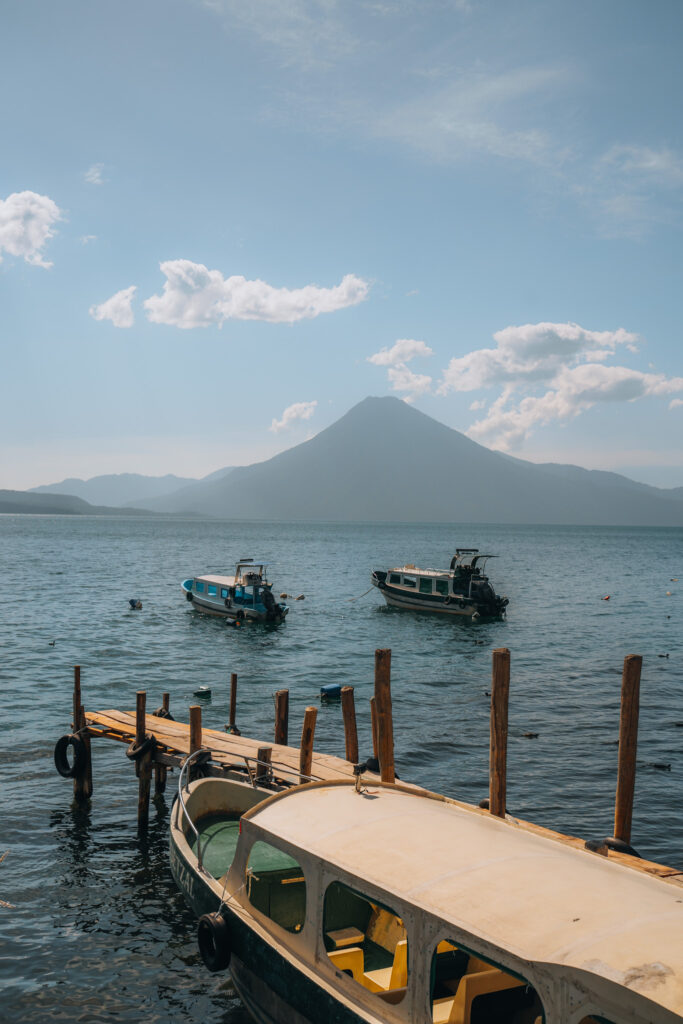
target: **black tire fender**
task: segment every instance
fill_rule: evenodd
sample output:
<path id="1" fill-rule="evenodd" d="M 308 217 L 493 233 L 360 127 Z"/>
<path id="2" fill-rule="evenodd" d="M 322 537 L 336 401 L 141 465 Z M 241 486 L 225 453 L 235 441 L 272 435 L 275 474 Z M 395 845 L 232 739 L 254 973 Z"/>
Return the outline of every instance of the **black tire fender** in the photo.
<path id="1" fill-rule="evenodd" d="M 126 756 L 133 761 L 138 761 L 156 745 L 156 738 L 152 735 L 146 734 L 139 746 L 134 740 L 126 750 Z"/>
<path id="2" fill-rule="evenodd" d="M 226 608 L 230 608 L 232 603 L 230 598 L 228 597 L 224 599 L 224 604 Z"/>
<path id="3" fill-rule="evenodd" d="M 193 601 L 193 595 L 190 591 L 186 591 L 186 600 L 190 602 Z"/>
<path id="4" fill-rule="evenodd" d="M 75 778 L 80 776 L 85 769 L 87 757 L 85 742 L 77 734 L 68 734 L 61 737 L 57 742 L 54 749 L 54 759 L 57 772 L 64 778 Z M 73 764 L 69 763 L 67 752 L 70 745 L 73 749 Z"/>
<path id="5" fill-rule="evenodd" d="M 210 913 L 201 916 L 198 923 L 197 938 L 199 952 L 206 967 L 212 974 L 225 969 L 229 966 L 231 955 L 229 926 L 221 913 Z"/>
<path id="6" fill-rule="evenodd" d="M 175 721 L 174 717 L 170 711 L 162 706 L 161 706 L 152 713 L 154 717 L 158 717 L 164 719 Z"/>

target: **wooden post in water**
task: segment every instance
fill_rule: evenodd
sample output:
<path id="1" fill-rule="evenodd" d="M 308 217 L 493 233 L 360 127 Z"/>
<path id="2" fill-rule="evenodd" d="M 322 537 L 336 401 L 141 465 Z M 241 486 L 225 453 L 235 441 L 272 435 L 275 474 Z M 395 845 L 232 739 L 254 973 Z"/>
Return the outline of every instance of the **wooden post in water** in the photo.
<path id="1" fill-rule="evenodd" d="M 146 828 L 148 821 L 153 751 L 149 750 L 136 761 L 136 767 L 139 783 L 138 818 L 138 828 Z M 139 747 L 144 743 L 146 736 L 146 691 L 141 690 L 136 692 L 136 727 L 135 746 Z"/>
<path id="2" fill-rule="evenodd" d="M 274 740 L 275 744 L 284 745 L 288 745 L 288 725 L 289 703 L 289 693 L 288 689 L 281 689 L 275 692 L 275 727 Z"/>
<path id="3" fill-rule="evenodd" d="M 357 728 L 355 712 L 354 687 L 346 685 L 341 688 L 341 700 L 345 737 L 345 754 L 346 760 L 353 764 L 357 764 L 359 758 Z"/>
<path id="4" fill-rule="evenodd" d="M 84 745 L 86 753 L 86 760 L 82 773 L 74 777 L 73 787 L 74 799 L 80 802 L 89 799 L 93 793 L 92 772 L 91 739 L 85 727 L 85 715 L 82 703 L 80 666 L 74 666 L 73 718 L 73 727 L 74 733 L 78 734 Z"/>
<path id="5" fill-rule="evenodd" d="M 491 814 L 504 818 L 506 811 L 506 772 L 510 667 L 510 652 L 506 647 L 493 650 L 490 731 L 489 807 Z"/>
<path id="6" fill-rule="evenodd" d="M 395 783 L 395 778 L 392 708 L 390 681 L 391 663 L 391 651 L 387 649 L 378 649 L 375 653 L 375 697 L 377 713 L 378 743 L 381 780 L 384 782 Z"/>
<path id="7" fill-rule="evenodd" d="M 200 705 L 192 705 L 189 707 L 190 725 L 190 748 L 189 753 L 191 754 L 200 749 L 202 745 L 202 710 Z"/>
<path id="8" fill-rule="evenodd" d="M 237 673 L 231 673 L 230 684 L 231 688 L 230 695 L 230 700 L 229 723 L 227 729 L 227 731 L 231 734 L 240 736 L 240 732 L 236 725 L 236 710 L 237 688 Z"/>
<path id="9" fill-rule="evenodd" d="M 614 837 L 630 845 L 635 784 L 637 739 L 639 712 L 639 693 L 642 662 L 642 655 L 627 655 L 624 661 L 622 680 L 617 782 L 615 805 Z"/>
<path id="10" fill-rule="evenodd" d="M 311 777 L 314 742 L 314 737 L 317 714 L 317 708 L 313 706 L 308 706 L 305 710 L 305 714 L 301 738 L 299 770 L 300 768 L 300 782 L 305 783 L 309 781 Z"/>
<path id="11" fill-rule="evenodd" d="M 155 764 L 154 770 L 155 776 L 155 784 L 154 788 L 155 796 L 163 794 L 166 788 L 167 776 L 167 769 L 165 765 Z M 170 694 L 166 692 L 162 694 L 162 701 L 161 710 L 163 714 L 162 718 L 170 713 Z"/>
<path id="12" fill-rule="evenodd" d="M 269 782 L 272 778 L 272 769 L 271 765 L 272 751 L 271 745 L 257 748 L 256 781 Z"/>
<path id="13" fill-rule="evenodd" d="M 376 700 L 375 696 L 370 698 L 371 724 L 371 729 L 373 753 L 374 759 L 379 759 L 378 721 L 377 715 Z"/>

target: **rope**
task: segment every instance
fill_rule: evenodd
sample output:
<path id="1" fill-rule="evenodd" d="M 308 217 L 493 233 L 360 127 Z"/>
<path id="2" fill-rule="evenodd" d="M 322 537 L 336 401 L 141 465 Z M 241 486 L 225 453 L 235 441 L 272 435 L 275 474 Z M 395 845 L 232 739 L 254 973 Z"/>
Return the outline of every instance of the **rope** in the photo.
<path id="1" fill-rule="evenodd" d="M 374 588 L 372 585 L 369 589 L 362 594 L 351 598 L 345 599 L 345 601 L 355 601 L 367 595 Z"/>

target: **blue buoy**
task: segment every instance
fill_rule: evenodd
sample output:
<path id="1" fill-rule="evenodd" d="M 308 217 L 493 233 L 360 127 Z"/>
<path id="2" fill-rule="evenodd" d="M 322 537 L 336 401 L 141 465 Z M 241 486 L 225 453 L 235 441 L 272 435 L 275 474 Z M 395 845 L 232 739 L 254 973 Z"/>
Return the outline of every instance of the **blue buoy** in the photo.
<path id="1" fill-rule="evenodd" d="M 340 683 L 332 683 L 321 686 L 320 691 L 320 696 L 322 701 L 340 700 L 342 687 Z"/>
<path id="2" fill-rule="evenodd" d="M 129 605 L 132 610 L 142 610 L 142 602 L 138 598 L 129 599 Z"/>

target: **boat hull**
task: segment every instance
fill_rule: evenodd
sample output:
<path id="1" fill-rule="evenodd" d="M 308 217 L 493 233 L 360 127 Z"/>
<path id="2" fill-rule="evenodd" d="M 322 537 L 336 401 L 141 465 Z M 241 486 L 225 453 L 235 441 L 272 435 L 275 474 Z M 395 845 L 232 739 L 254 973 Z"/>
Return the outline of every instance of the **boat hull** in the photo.
<path id="1" fill-rule="evenodd" d="M 247 621 L 276 624 L 281 623 L 289 613 L 289 606 L 278 603 L 270 613 L 264 606 L 251 607 L 232 602 L 227 606 L 224 599 L 207 597 L 192 592 L 192 580 L 186 580 L 181 584 L 181 588 L 186 598 L 198 612 L 231 621 Z"/>
<path id="2" fill-rule="evenodd" d="M 391 591 L 387 588 L 380 591 L 388 606 L 429 613 L 439 614 L 447 616 L 472 617 L 477 611 L 477 607 L 471 602 L 452 599 L 448 604 L 443 598 L 438 601 L 428 601 L 415 595 Z"/>

